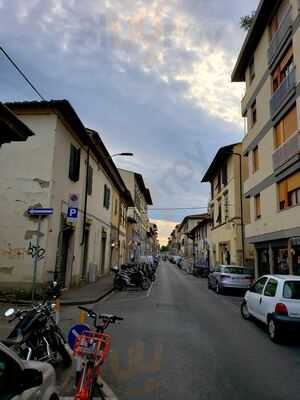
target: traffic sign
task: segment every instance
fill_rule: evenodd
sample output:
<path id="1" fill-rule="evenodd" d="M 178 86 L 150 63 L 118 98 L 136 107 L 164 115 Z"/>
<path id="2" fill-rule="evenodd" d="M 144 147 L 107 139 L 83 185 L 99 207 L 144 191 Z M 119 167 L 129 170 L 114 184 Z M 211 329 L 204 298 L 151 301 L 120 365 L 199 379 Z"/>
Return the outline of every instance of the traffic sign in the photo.
<path id="1" fill-rule="evenodd" d="M 78 217 L 78 208 L 70 207 L 69 206 L 67 213 L 67 217 L 71 219 L 77 219 Z"/>
<path id="2" fill-rule="evenodd" d="M 52 215 L 53 213 L 53 208 L 29 208 L 28 210 L 28 214 L 32 216 L 43 216 Z"/>
<path id="3" fill-rule="evenodd" d="M 72 326 L 68 334 L 68 343 L 71 349 L 74 350 L 75 342 L 76 342 L 76 338 L 80 335 L 85 331 L 89 331 L 90 329 L 88 325 L 82 324 L 77 324 L 73 326 Z"/>

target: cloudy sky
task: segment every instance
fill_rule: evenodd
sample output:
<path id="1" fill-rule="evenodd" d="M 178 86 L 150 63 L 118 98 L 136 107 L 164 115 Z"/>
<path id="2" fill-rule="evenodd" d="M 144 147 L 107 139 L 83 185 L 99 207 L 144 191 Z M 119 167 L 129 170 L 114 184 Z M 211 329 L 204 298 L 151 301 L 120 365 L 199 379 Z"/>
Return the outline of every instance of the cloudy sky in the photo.
<path id="1" fill-rule="evenodd" d="M 239 17 L 257 8 L 258 0 L 36 0 L 0 0 L 0 30 L 1 44 L 25 71 L 46 99 L 66 98 L 71 102 L 86 126 L 99 131 L 110 152 L 131 151 L 136 155 L 132 159 L 116 161 L 119 166 L 141 172 L 152 193 L 155 208 L 171 208 L 200 207 L 199 210 L 165 211 L 151 211 L 151 217 L 159 223 L 161 241 L 165 240 L 173 227 L 187 213 L 205 212 L 208 200 L 208 187 L 199 183 L 218 147 L 240 140 L 243 135 L 243 122 L 240 115 L 240 101 L 244 89 L 242 85 L 230 83 L 230 75 L 244 37 L 239 25 Z M 25 82 L 20 78 L 4 58 L 0 56 L 0 101 L 37 99 L 35 95 Z"/>

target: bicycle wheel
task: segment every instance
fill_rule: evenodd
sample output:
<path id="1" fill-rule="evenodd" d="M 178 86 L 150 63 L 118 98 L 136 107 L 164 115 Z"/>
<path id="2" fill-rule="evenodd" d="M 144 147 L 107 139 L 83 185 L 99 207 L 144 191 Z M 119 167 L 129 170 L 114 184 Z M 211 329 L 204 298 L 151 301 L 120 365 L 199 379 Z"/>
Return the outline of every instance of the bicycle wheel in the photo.
<path id="1" fill-rule="evenodd" d="M 76 390 L 75 399 L 78 400 L 88 400 L 92 399 L 93 393 L 94 390 L 93 385 L 94 368 L 93 364 L 89 362 L 82 371 L 79 380 Z"/>

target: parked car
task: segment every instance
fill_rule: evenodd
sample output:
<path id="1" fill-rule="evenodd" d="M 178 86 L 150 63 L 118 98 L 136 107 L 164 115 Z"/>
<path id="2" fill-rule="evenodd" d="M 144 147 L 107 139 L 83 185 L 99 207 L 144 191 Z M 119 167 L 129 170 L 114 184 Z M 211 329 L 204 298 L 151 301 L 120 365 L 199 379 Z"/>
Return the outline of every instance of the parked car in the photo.
<path id="1" fill-rule="evenodd" d="M 59 400 L 58 393 L 56 387 L 56 378 L 54 369 L 50 364 L 34 361 L 25 361 L 20 359 L 18 355 L 1 343 L 0 344 L 0 395 L 1 399 L 18 400 L 30 400 L 34 399 L 47 400 Z"/>
<path id="2" fill-rule="evenodd" d="M 279 342 L 283 339 L 285 334 L 290 331 L 300 332 L 300 277 L 291 275 L 265 275 L 257 280 L 253 286 L 247 291 L 241 306 L 241 313 L 244 319 L 251 319 L 252 316 L 267 325 L 270 339 L 275 342 Z"/>
<path id="3" fill-rule="evenodd" d="M 193 267 L 193 275 L 197 277 L 207 278 L 209 274 L 209 266 L 205 265 L 201 263 L 195 263 Z"/>
<path id="4" fill-rule="evenodd" d="M 209 274 L 208 279 L 208 289 L 215 289 L 216 293 L 220 294 L 226 289 L 234 289 L 245 290 L 249 289 L 252 284 L 253 280 L 253 269 L 241 266 L 227 265 L 219 265 Z"/>

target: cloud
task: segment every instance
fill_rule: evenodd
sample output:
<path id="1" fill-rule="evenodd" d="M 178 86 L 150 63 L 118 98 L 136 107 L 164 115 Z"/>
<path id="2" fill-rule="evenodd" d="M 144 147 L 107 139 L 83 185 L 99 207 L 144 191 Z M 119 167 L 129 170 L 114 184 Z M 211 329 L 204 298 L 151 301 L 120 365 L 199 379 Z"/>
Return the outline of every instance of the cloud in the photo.
<path id="1" fill-rule="evenodd" d="M 160 245 L 164 245 L 168 244 L 168 238 L 170 235 L 171 231 L 175 228 L 176 224 L 176 222 L 174 222 L 166 220 L 156 220 L 154 219 L 150 221 L 158 226 L 159 238 Z"/>
<path id="2" fill-rule="evenodd" d="M 136 157 L 130 159 L 116 159 L 117 165 L 143 173 L 146 184 L 150 187 L 156 207 L 200 207 L 199 212 L 204 211 L 208 200 L 208 187 L 199 183 L 218 147 L 242 139 L 240 110 L 241 86 L 230 84 L 230 74 L 244 35 L 239 26 L 239 17 L 255 8 L 257 0 L 231 0 L 229 8 L 228 2 L 217 0 L 135 0 L 26 0 L 12 0 L 4 2 L 0 0 L 1 14 L 5 16 L 0 26 L 0 33 L 3 45 L 23 69 L 46 98 L 68 98 L 86 125 L 99 131 L 110 152 L 133 151 Z M 35 95 L 4 59 L 0 57 L 0 100 L 35 99 Z M 151 216 L 157 220 L 180 221 L 190 210 L 164 212 L 152 211 Z"/>

